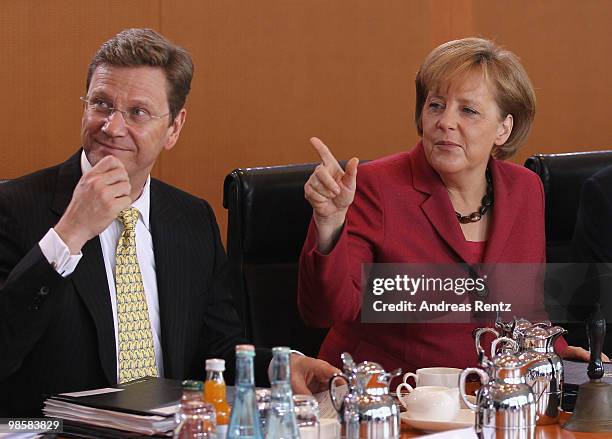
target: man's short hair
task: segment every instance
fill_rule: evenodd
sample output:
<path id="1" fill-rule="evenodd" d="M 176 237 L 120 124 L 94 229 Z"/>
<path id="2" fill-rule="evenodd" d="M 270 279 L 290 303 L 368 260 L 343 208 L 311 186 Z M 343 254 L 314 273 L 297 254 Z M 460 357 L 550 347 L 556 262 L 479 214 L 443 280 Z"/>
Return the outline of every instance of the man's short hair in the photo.
<path id="1" fill-rule="evenodd" d="M 190 54 L 184 49 L 174 44 L 158 33 L 150 29 L 133 28 L 124 30 L 105 42 L 94 56 L 89 64 L 86 85 L 87 92 L 94 72 L 98 66 L 103 65 L 123 67 L 149 66 L 162 68 L 166 75 L 168 104 L 171 117 L 170 124 L 184 106 L 189 91 L 194 68 Z"/>

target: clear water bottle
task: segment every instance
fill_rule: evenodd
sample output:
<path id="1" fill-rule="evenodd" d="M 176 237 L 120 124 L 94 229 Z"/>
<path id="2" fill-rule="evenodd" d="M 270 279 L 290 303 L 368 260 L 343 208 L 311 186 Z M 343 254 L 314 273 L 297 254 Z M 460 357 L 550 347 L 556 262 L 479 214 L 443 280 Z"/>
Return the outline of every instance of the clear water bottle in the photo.
<path id="1" fill-rule="evenodd" d="M 253 360 L 255 356 L 255 350 L 253 345 L 236 345 L 236 375 L 234 391 L 234 400 L 231 412 L 227 435 L 227 439 L 263 439 L 256 399 L 254 380 L 254 367 Z"/>
<path id="2" fill-rule="evenodd" d="M 299 439 L 299 435 L 294 408 L 290 378 L 290 349 L 287 347 L 276 347 L 272 349 L 273 354 L 271 380 L 271 395 L 270 406 L 268 414 L 266 439 Z"/>

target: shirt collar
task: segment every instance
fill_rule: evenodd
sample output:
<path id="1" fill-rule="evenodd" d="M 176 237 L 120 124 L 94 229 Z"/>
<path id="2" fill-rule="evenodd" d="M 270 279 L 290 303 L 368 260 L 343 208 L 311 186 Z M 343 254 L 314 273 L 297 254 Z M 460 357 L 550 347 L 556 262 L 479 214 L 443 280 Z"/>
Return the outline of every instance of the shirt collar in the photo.
<path id="1" fill-rule="evenodd" d="M 147 230 L 150 230 L 149 222 L 150 204 L 150 175 L 148 175 L 142 192 L 138 199 L 133 202 L 131 206 L 138 209 L 140 218 Z M 88 160 L 84 151 L 84 149 L 81 154 L 81 169 L 83 174 L 84 174 L 92 169 L 92 166 Z"/>

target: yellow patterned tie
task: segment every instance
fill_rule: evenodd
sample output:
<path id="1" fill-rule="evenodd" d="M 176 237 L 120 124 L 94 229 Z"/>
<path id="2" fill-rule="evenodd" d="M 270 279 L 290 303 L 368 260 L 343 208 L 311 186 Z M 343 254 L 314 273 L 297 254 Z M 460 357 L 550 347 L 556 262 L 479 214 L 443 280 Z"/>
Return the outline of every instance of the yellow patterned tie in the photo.
<path id="1" fill-rule="evenodd" d="M 120 212 L 118 219 L 123 223 L 124 228 L 117 245 L 115 274 L 119 347 L 119 384 L 146 376 L 157 376 L 157 372 L 153 340 L 143 282 L 137 258 L 135 230 L 139 213 L 136 208 L 130 207 Z"/>

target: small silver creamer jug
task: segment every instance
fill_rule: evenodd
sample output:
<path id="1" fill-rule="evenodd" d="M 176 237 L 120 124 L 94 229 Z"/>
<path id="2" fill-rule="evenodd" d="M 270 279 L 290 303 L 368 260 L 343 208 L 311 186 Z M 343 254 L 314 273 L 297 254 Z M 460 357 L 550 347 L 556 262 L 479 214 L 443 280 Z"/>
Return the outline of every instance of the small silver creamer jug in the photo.
<path id="1" fill-rule="evenodd" d="M 487 369 L 487 373 L 480 368 L 468 368 L 461 373 L 459 383 L 461 397 L 466 405 L 476 413 L 475 429 L 481 439 L 530 439 L 535 438 L 536 417 L 536 403 L 534 394 L 530 386 L 526 382 L 526 374 L 533 361 L 522 359 L 516 354 L 504 353 L 489 360 L 483 357 L 481 364 Z M 466 378 L 471 372 L 480 375 L 482 386 L 477 393 L 476 404 L 468 400 L 465 389 Z"/>
<path id="2" fill-rule="evenodd" d="M 388 373 L 377 363 L 365 361 L 356 365 L 349 353 L 343 353 L 341 357 L 343 361 L 343 373 L 334 375 L 330 380 L 329 390 L 332 403 L 341 416 L 342 437 L 348 439 L 400 439 L 400 428 L 399 409 L 397 405 L 389 394 L 389 383 L 393 378 L 401 375 L 401 369 Z M 338 378 L 346 381 L 348 385 L 348 392 L 340 403 L 336 396 L 336 387 L 335 383 Z"/>

